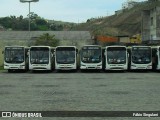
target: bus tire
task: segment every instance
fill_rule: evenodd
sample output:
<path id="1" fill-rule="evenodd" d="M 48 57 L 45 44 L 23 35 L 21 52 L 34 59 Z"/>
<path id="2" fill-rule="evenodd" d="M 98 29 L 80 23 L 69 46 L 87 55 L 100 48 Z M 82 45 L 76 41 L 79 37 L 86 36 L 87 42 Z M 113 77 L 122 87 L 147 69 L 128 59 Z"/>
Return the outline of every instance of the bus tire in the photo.
<path id="1" fill-rule="evenodd" d="M 8 73 L 11 73 L 13 71 L 10 69 L 8 69 Z"/>

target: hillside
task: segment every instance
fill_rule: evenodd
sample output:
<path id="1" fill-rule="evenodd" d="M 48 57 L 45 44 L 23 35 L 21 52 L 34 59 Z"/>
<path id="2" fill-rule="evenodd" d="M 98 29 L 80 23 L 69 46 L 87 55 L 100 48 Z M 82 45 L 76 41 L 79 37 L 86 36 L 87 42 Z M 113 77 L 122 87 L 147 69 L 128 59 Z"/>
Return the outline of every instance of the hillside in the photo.
<path id="1" fill-rule="evenodd" d="M 130 9 L 124 9 L 123 12 L 117 15 L 114 15 L 102 18 L 94 19 L 90 19 L 85 23 L 80 24 L 73 29 L 76 30 L 87 30 L 91 32 L 92 34 L 97 35 L 102 35 L 119 36 L 127 35 L 131 36 L 133 35 L 141 32 L 141 22 L 142 18 L 141 15 L 143 10 L 146 10 L 151 8 L 157 5 L 159 5 L 159 2 L 140 2 L 132 8 Z"/>

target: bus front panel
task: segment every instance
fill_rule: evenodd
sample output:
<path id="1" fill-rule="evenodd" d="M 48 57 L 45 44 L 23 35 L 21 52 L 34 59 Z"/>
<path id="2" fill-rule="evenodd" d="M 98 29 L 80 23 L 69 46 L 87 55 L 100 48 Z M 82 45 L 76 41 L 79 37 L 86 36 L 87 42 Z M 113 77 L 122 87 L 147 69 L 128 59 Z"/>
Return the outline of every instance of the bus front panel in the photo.
<path id="1" fill-rule="evenodd" d="M 127 61 L 128 63 L 127 51 L 126 47 L 107 47 L 106 52 L 106 63 L 105 70 L 127 70 L 128 65 Z"/>
<path id="2" fill-rule="evenodd" d="M 51 53 L 49 47 L 31 47 L 30 52 L 30 60 L 29 69 L 32 70 L 51 70 L 51 55 L 50 55 Z"/>
<path id="3" fill-rule="evenodd" d="M 76 56 L 77 52 L 76 54 L 76 49 L 73 47 L 58 47 L 57 49 L 56 47 L 55 56 L 55 69 L 60 70 L 68 70 L 77 69 L 77 65 Z"/>
<path id="4" fill-rule="evenodd" d="M 131 53 L 131 69 L 152 69 L 152 54 L 151 47 L 133 47 Z"/>
<path id="5" fill-rule="evenodd" d="M 12 69 L 10 70 L 14 69 L 16 70 L 17 69 L 25 69 L 25 52 L 24 47 L 5 47 L 4 58 L 4 69 L 8 69 L 6 70 Z"/>
<path id="6" fill-rule="evenodd" d="M 102 69 L 102 52 L 101 47 L 97 46 L 84 46 L 81 50 L 80 59 L 81 63 L 80 61 L 80 69 Z"/>

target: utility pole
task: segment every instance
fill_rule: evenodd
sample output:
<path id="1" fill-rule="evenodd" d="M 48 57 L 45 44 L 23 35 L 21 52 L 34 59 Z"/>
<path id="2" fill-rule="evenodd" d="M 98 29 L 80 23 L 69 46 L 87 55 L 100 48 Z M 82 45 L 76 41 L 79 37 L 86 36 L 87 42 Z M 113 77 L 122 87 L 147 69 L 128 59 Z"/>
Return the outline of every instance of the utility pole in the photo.
<path id="1" fill-rule="evenodd" d="M 30 19 L 30 6 L 31 2 L 38 2 L 40 0 L 20 0 L 20 2 L 24 3 L 28 3 L 29 5 L 29 12 L 28 17 L 29 17 L 28 22 L 28 26 L 29 36 L 29 40 L 30 38 L 30 33 L 31 29 L 30 24 L 31 20 Z"/>

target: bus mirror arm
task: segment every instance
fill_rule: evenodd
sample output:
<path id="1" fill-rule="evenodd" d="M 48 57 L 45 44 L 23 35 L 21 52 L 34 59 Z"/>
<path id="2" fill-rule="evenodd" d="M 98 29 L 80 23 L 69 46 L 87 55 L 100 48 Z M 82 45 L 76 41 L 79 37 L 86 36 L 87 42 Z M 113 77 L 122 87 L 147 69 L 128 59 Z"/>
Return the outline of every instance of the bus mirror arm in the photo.
<path id="1" fill-rule="evenodd" d="M 52 51 L 50 54 L 51 54 L 51 57 L 53 57 Z"/>
<path id="2" fill-rule="evenodd" d="M 158 50 L 157 48 L 156 54 L 158 57 Z"/>
<path id="3" fill-rule="evenodd" d="M 30 50 L 27 51 L 27 56 L 29 56 L 29 54 Z"/>

